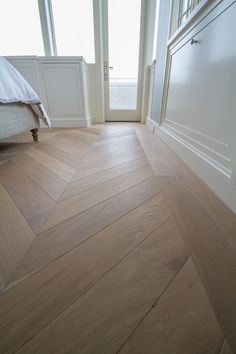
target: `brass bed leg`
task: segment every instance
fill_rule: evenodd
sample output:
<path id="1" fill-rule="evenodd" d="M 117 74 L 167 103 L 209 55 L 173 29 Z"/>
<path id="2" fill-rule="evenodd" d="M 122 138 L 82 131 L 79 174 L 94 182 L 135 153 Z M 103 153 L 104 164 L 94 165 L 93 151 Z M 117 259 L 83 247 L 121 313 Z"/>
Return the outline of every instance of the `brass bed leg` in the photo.
<path id="1" fill-rule="evenodd" d="M 39 141 L 38 140 L 38 129 L 36 128 L 31 130 L 32 134 L 32 136 L 35 142 Z"/>

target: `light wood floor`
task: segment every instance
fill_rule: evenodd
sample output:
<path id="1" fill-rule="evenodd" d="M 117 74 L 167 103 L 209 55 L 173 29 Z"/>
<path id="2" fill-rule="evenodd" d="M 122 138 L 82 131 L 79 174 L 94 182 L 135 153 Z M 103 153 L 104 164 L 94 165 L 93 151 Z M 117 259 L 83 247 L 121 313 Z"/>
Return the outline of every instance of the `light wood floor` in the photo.
<path id="1" fill-rule="evenodd" d="M 0 353 L 43 353 L 98 353 L 105 354 L 120 353 L 195 354 L 232 353 L 235 348 L 236 318 L 236 217 L 166 146 L 143 125 L 114 123 L 105 125 L 97 125 L 87 129 L 62 129 L 40 130 L 38 143 L 32 143 L 30 133 L 22 134 L 0 142 Z"/>

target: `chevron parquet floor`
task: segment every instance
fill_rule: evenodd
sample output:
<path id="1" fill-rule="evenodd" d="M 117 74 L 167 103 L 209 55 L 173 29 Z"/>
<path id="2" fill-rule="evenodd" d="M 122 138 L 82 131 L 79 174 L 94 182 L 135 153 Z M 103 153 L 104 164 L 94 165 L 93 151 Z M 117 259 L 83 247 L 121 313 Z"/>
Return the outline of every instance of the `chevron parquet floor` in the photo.
<path id="1" fill-rule="evenodd" d="M 140 144 L 142 128 L 134 124 L 107 124 L 84 129 L 56 129 L 39 131 L 39 143 L 33 143 L 28 132 L 0 142 L 0 283 L 0 353 L 27 353 L 31 354 L 68 353 L 148 353 L 169 354 L 219 353 L 224 337 L 194 265 L 177 227 L 162 189 L 161 176 L 170 173 L 171 166 L 164 162 L 157 164 L 161 169 L 159 175 L 155 169 L 157 156 L 144 154 L 145 140 Z"/>

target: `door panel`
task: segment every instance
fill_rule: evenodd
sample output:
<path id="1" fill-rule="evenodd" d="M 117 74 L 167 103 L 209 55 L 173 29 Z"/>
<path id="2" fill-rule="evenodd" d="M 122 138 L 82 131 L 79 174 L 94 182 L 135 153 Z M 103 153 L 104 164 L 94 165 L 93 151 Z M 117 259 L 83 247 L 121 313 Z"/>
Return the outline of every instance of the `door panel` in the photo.
<path id="1" fill-rule="evenodd" d="M 235 26 L 236 10 L 236 2 L 232 6 L 218 16 L 193 37 L 194 41 L 190 40 L 176 50 L 174 47 L 171 56 L 171 65 L 169 85 L 166 113 L 164 121 L 165 126 L 180 138 L 194 146 L 201 152 L 215 161 L 219 164 L 220 168 L 225 168 L 228 174 L 232 169 L 232 160 L 235 149 L 236 123 L 235 116 L 235 101 L 231 99 L 236 96 L 236 49 L 233 36 Z"/>
<path id="2" fill-rule="evenodd" d="M 140 121 L 140 104 L 139 100 L 140 86 L 139 78 L 140 36 L 141 0 L 107 0 L 104 8 L 105 30 L 104 28 L 105 51 L 104 55 L 105 59 L 104 68 L 104 73 L 106 97 L 106 121 Z"/>

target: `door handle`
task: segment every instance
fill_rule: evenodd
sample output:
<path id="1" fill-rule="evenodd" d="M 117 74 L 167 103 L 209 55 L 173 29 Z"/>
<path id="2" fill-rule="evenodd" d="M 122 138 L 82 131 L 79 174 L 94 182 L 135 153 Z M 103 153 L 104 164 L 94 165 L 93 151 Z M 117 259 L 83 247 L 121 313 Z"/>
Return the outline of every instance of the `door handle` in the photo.
<path id="1" fill-rule="evenodd" d="M 199 40 L 192 38 L 190 43 L 191 45 L 199 43 Z"/>
<path id="2" fill-rule="evenodd" d="M 106 61 L 104 61 L 104 81 L 109 81 L 109 71 L 108 62 Z"/>

